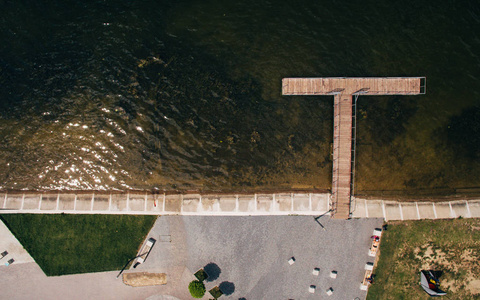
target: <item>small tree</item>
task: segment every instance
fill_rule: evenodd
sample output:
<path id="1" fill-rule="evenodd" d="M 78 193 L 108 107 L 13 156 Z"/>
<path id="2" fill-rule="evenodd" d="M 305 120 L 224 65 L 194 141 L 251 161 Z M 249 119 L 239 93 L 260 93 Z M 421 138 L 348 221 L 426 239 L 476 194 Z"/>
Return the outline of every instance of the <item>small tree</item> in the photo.
<path id="1" fill-rule="evenodd" d="M 206 291 L 205 286 L 202 281 L 197 280 L 193 280 L 195 281 L 190 282 L 189 287 L 188 287 L 192 297 L 197 298 L 202 298 L 204 295 Z"/>

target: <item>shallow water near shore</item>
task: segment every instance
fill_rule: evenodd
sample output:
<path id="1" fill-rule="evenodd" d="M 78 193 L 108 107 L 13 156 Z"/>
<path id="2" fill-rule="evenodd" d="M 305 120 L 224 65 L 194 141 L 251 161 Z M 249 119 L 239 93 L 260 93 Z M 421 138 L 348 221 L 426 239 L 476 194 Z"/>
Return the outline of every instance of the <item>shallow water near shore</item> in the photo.
<path id="1" fill-rule="evenodd" d="M 119 189 L 240 190 L 300 188 L 331 188 L 332 97 L 281 97 L 282 77 L 333 76 L 427 76 L 427 94 L 407 97 L 359 97 L 358 104 L 356 191 L 362 193 L 379 190 L 405 191 L 471 188 L 480 186 L 480 14 L 479 3 L 443 1 L 433 4 L 427 1 L 409 1 L 400 3 L 356 2 L 327 3 L 278 1 L 263 3 L 248 1 L 221 3 L 214 1 L 180 1 L 175 3 L 152 1 L 128 3 L 112 1 L 40 3 L 26 1 L 5 3 L 0 39 L 0 186 L 4 189 Z"/>

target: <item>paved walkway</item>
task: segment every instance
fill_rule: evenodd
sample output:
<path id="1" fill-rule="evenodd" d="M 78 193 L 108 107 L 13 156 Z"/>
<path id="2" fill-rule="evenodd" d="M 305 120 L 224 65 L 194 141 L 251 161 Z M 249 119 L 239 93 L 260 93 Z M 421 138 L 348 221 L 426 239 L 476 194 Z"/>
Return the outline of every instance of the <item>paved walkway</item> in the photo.
<path id="1" fill-rule="evenodd" d="M 29 193 L 25 193 L 0 193 L 0 205 L 3 209 L 1 213 L 62 213 L 103 214 L 138 214 L 161 215 L 288 215 L 318 215 L 326 213 L 329 209 L 330 193 L 301 193 L 297 192 L 287 193 L 261 194 L 158 194 L 134 192 L 116 193 Z"/>
<path id="2" fill-rule="evenodd" d="M 303 193 L 299 192 L 266 194 L 158 194 L 133 192 L 117 193 L 27 193 L 0 193 L 0 205 L 3 209 L 1 213 L 68 213 L 91 214 L 137 214 L 160 215 L 197 215 L 228 216 L 281 215 L 307 215 L 316 216 L 325 214 L 329 215 L 331 197 L 330 193 Z M 357 198 L 352 204 L 352 218 L 383 218 L 387 220 L 437 219 L 464 217 L 469 218 L 480 218 L 480 199 L 437 202 L 402 202 L 382 200 L 368 200 Z"/>
<path id="3" fill-rule="evenodd" d="M 12 259 L 14 260 L 13 264 L 18 264 L 34 262 L 33 258 L 29 254 L 23 247 L 20 243 L 3 222 L 0 219 L 0 253 L 7 252 L 9 253 L 6 256 L 0 259 L 0 269 L 5 268 L 10 268 L 13 266 L 5 264 Z"/>
<path id="4" fill-rule="evenodd" d="M 480 199 L 474 200 L 465 200 L 438 202 L 403 202 L 379 200 L 367 200 L 357 198 L 355 202 L 355 210 L 353 213 L 353 218 L 383 218 L 387 221 L 392 220 L 407 220 L 430 219 L 444 219 L 461 217 L 466 218 L 480 218 Z"/>
<path id="5" fill-rule="evenodd" d="M 6 268 L 0 268 L 0 281 L 1 299 L 7 299 L 12 300 L 19 299 L 60 300 L 67 299 L 71 300 L 96 299 L 100 299 L 105 300 L 112 299 L 147 299 L 156 295 L 163 294 L 168 295 L 172 291 L 171 287 L 163 286 L 137 287 L 131 287 L 124 284 L 121 278 L 115 279 L 119 271 L 111 272 L 105 272 L 47 277 L 36 263 L 26 263 L 24 264 L 14 264 Z"/>

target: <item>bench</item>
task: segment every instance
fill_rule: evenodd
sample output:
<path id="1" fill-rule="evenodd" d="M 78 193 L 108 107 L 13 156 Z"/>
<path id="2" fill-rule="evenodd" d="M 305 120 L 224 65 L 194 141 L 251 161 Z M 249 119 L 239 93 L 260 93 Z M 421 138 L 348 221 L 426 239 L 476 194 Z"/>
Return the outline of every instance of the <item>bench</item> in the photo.
<path id="1" fill-rule="evenodd" d="M 372 257 L 375 257 L 378 251 L 378 248 L 380 244 L 381 234 L 382 236 L 382 230 L 378 228 L 376 228 L 373 232 L 372 240 L 373 238 L 372 244 L 369 250 L 368 255 Z"/>
<path id="2" fill-rule="evenodd" d="M 369 285 L 370 285 L 370 281 L 369 281 L 373 273 L 373 269 L 374 263 L 370 262 L 367 262 L 365 266 L 365 272 L 362 283 L 361 282 L 360 289 L 365 291 L 367 290 Z"/>

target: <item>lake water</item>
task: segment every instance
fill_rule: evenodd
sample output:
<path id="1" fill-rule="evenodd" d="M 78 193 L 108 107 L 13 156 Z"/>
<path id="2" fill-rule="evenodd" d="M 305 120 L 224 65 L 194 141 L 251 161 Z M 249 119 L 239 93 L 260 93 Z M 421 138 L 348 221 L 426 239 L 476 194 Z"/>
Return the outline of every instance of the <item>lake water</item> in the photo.
<path id="1" fill-rule="evenodd" d="M 298 188 L 331 188 L 332 97 L 281 97 L 282 77 L 333 76 L 427 76 L 426 96 L 359 97 L 356 182 L 357 192 L 480 187 L 480 1 L 366 1 L 175 1 L 51 1 L 46 4 L 36 1 L 3 1 L 0 26 L 0 186 L 4 189 L 97 189 L 264 190 Z"/>

